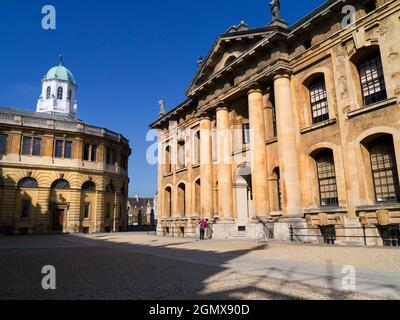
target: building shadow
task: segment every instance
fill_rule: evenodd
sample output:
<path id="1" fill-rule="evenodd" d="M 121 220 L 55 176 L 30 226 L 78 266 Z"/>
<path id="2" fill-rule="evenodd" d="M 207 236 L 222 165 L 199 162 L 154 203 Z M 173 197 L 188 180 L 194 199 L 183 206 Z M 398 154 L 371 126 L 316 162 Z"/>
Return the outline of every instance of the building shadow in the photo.
<path id="1" fill-rule="evenodd" d="M 39 237 L 35 240 L 43 243 L 43 248 L 28 254 L 23 250 L 5 250 L 0 238 L 0 259 L 5 262 L 0 265 L 0 272 L 8 274 L 7 278 L 0 279 L 0 299 L 76 299 L 95 300 L 102 299 L 137 300 L 291 300 L 323 299 L 342 300 L 358 298 L 357 294 L 334 289 L 334 271 L 329 269 L 325 275 L 321 275 L 327 282 L 332 281 L 330 288 L 322 288 L 296 281 L 295 273 L 308 271 L 297 268 L 269 268 L 258 261 L 253 263 L 250 253 L 259 250 L 268 250 L 269 244 L 256 245 L 246 250 L 230 250 L 223 253 L 211 250 L 185 249 L 177 247 L 183 243 L 178 241 L 160 245 L 124 242 L 116 243 L 99 235 L 94 238 L 80 235 L 51 235 Z M 40 288 L 41 275 L 40 271 L 43 265 L 54 265 L 57 271 L 57 290 L 49 293 Z M 50 243 L 56 247 L 49 246 L 45 243 Z M 310 279 L 316 275 L 309 274 Z"/>

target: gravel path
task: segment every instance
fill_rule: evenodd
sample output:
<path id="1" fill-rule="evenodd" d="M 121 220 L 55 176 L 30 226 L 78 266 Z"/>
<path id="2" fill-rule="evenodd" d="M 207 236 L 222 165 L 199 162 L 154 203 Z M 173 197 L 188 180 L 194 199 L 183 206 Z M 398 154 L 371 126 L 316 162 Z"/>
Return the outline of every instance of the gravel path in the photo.
<path id="1" fill-rule="evenodd" d="M 0 237 L 0 299 L 154 299 L 158 300 L 173 299 L 207 300 L 236 299 L 246 300 L 253 299 L 379 299 L 383 297 L 359 293 L 350 293 L 330 288 L 325 288 L 283 279 L 273 279 L 246 271 L 240 272 L 233 257 L 246 259 L 246 254 L 254 255 L 248 259 L 257 259 L 269 246 L 255 247 L 252 243 L 242 242 L 233 243 L 231 249 L 226 242 L 196 242 L 184 239 L 164 239 L 142 234 L 114 234 L 112 235 L 92 235 L 87 237 L 75 236 L 52 236 Z M 41 268 L 45 265 L 55 265 L 57 272 L 57 290 L 49 292 L 41 289 Z M 201 264 L 197 261 L 199 257 L 203 259 Z M 208 257 L 205 263 L 203 257 Z M 216 250 L 210 251 L 211 246 Z"/>

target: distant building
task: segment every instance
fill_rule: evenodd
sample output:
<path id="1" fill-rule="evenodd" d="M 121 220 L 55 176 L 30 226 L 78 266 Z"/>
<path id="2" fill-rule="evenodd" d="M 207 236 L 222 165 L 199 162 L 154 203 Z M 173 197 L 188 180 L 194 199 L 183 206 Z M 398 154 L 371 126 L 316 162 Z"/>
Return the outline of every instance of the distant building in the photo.
<path id="1" fill-rule="evenodd" d="M 138 194 L 134 197 L 128 199 L 128 226 L 139 225 L 154 225 L 156 221 L 156 217 L 157 209 L 156 201 L 154 201 L 154 198 L 140 198 Z"/>
<path id="2" fill-rule="evenodd" d="M 42 82 L 42 92 L 38 102 L 36 112 L 5 108 L 0 108 L 0 232 L 12 233 L 83 232 L 102 232 L 126 230 L 127 225 L 127 215 L 126 208 L 128 180 L 128 158 L 131 153 L 128 140 L 121 135 L 112 131 L 87 124 L 77 118 L 77 109 L 76 94 L 77 84 L 72 74 L 60 61 L 59 65 L 50 69 Z"/>

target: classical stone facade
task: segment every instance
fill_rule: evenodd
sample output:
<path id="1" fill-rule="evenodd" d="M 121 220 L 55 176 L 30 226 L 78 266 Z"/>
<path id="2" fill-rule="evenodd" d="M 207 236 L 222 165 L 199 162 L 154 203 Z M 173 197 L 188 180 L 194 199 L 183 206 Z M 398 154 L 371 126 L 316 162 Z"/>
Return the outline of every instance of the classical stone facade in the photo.
<path id="1" fill-rule="evenodd" d="M 378 230 L 399 236 L 400 212 L 400 191 L 398 173 L 400 162 L 400 43 L 397 36 L 400 31 L 400 2 L 391 0 L 341 1 L 327 2 L 290 28 L 280 16 L 264 28 L 251 29 L 243 22 L 220 36 L 204 61 L 200 60 L 198 72 L 186 93 L 188 99 L 168 113 L 162 113 L 151 126 L 159 131 L 159 234 L 174 236 L 194 236 L 200 217 L 206 218 L 212 223 L 213 237 L 220 238 L 243 236 L 257 239 L 267 226 L 277 239 L 289 239 L 289 226 L 309 228 L 298 233 L 320 236 L 302 240 L 321 240 L 321 230 L 335 227 L 338 235 L 352 235 L 355 231 L 341 229 L 347 227 L 372 226 Z M 342 11 L 345 4 L 355 7 L 355 19 L 349 26 Z"/>
<path id="2" fill-rule="evenodd" d="M 33 112 L 14 109 L 0 108 L 0 232 L 13 233 L 84 232 L 104 232 L 125 230 L 127 225 L 128 159 L 131 152 L 128 141 L 121 135 L 106 129 L 89 125 L 76 118 L 77 105 L 74 101 L 76 84 L 69 70 L 61 65 L 50 70 L 43 82 L 43 94 L 39 99 L 37 112 Z"/>

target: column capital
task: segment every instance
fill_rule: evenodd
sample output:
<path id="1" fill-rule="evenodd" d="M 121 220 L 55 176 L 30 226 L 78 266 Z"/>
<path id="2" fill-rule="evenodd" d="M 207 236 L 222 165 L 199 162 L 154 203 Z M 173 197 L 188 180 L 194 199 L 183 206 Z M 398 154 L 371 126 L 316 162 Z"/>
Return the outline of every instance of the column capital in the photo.
<path id="1" fill-rule="evenodd" d="M 200 121 L 207 120 L 209 120 L 210 122 L 211 118 L 211 117 L 209 113 L 205 111 L 203 111 L 199 112 L 196 116 Z"/>
<path id="2" fill-rule="evenodd" d="M 246 87 L 246 89 L 248 94 L 255 93 L 262 93 L 261 86 L 259 82 L 257 81 L 255 81 L 253 82 Z"/>
<path id="3" fill-rule="evenodd" d="M 215 110 L 218 112 L 219 111 L 230 111 L 229 107 L 227 106 L 225 102 L 221 101 L 222 102 L 219 102 L 216 106 Z"/>
<path id="4" fill-rule="evenodd" d="M 291 72 L 287 70 L 283 70 L 283 71 L 275 73 L 274 77 L 273 78 L 274 81 L 278 79 L 285 78 L 290 79 L 292 74 Z"/>

